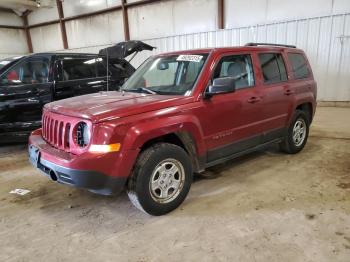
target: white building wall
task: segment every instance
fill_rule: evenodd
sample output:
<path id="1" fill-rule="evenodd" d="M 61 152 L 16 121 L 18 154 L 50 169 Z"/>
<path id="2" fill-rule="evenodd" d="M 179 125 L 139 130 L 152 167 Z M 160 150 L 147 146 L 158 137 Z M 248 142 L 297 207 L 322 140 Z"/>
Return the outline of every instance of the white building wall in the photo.
<path id="1" fill-rule="evenodd" d="M 350 12 L 350 0 L 225 0 L 225 27 L 230 28 L 254 25 L 255 24 L 260 24 L 297 19 L 310 18 L 322 16 L 326 16 L 346 13 Z"/>
<path id="2" fill-rule="evenodd" d="M 65 17 L 73 16 L 86 13 L 93 12 L 99 10 L 104 9 L 115 6 L 121 4 L 121 0 L 78 0 L 80 1 L 74 0 L 65 0 L 63 3 L 63 9 Z"/>
<path id="3" fill-rule="evenodd" d="M 31 39 L 32 39 L 33 51 L 35 53 L 42 52 L 46 52 L 55 50 L 59 50 L 63 49 L 63 44 L 61 35 L 60 26 L 59 24 L 52 24 L 54 25 L 49 25 L 30 29 Z"/>
<path id="4" fill-rule="evenodd" d="M 12 13 L 0 11 L 0 25 L 20 26 L 24 25 L 23 24 L 22 19 L 14 13 Z"/>
<path id="5" fill-rule="evenodd" d="M 124 41 L 124 36 L 122 14 L 119 10 L 115 12 L 105 14 L 82 19 L 77 20 L 73 20 L 66 23 L 66 28 L 69 47 L 73 49 L 103 45 L 115 43 L 122 41 Z"/>
<path id="6" fill-rule="evenodd" d="M 3 57 L 14 56 L 28 53 L 28 49 L 25 34 L 23 30 L 9 29 L 0 29 L 0 56 Z M 5 41 L 1 40 L 3 39 L 7 39 Z"/>
<path id="7" fill-rule="evenodd" d="M 215 30 L 217 27 L 217 0 L 178 0 L 174 1 L 170 1 L 160 2 L 128 9 L 129 22 L 130 28 L 130 36 L 134 39 L 144 39 L 161 37 L 182 34 Z"/>
<path id="8" fill-rule="evenodd" d="M 11 29 L 6 29 L 0 28 L 0 59 L 4 58 L 23 54 L 28 53 L 28 50 L 26 42 L 26 38 L 23 30 Z M 22 19 L 15 14 L 0 11 L 0 25 L 23 26 Z"/>
<path id="9" fill-rule="evenodd" d="M 308 56 L 314 72 L 315 77 L 318 83 L 318 101 L 350 101 L 350 13 L 341 15 L 328 16 L 309 19 L 296 20 L 231 29 L 161 38 L 145 41 L 150 44 L 159 47 L 154 53 L 177 50 L 209 47 L 232 46 L 244 45 L 249 42 L 263 42 L 280 43 L 296 45 L 305 51 Z M 145 59 L 146 54 L 141 54 L 134 63 L 139 64 Z"/>
<path id="10" fill-rule="evenodd" d="M 47 7 L 39 9 L 35 11 L 30 13 L 28 16 L 28 21 L 29 25 L 31 25 L 46 22 L 50 20 L 55 20 L 59 18 L 58 11 L 56 3 L 56 1 L 52 1 L 52 2 L 54 5 L 53 7 L 47 8 Z"/>
<path id="11" fill-rule="evenodd" d="M 171 0 L 128 9 L 131 38 L 145 40 L 158 48 L 153 52 L 143 52 L 132 62 L 137 66 L 152 53 L 165 52 L 175 50 L 207 47 L 241 45 L 253 41 L 295 44 L 306 51 L 313 67 L 315 76 L 319 85 L 319 94 L 318 99 L 324 101 L 350 101 L 350 42 L 350 0 L 342 0 L 225 0 L 225 27 L 234 29 L 217 30 L 217 0 Z M 52 51 L 91 52 L 96 53 L 100 49 L 124 39 L 123 23 L 121 11 L 116 11 L 112 13 L 66 22 L 69 50 L 63 50 L 62 42 L 59 25 L 54 25 L 31 29 L 34 52 Z M 65 16 L 70 16 L 98 10 L 120 4 L 120 0 L 64 0 L 63 5 Z M 29 17 L 30 24 L 56 19 L 57 7 L 32 13 Z M 19 37 L 22 41 L 10 41 L 4 49 L 8 53 L 13 53 L 6 50 L 26 50 L 24 32 L 15 37 L 15 30 L 0 38 L 13 39 Z M 135 2 L 139 0 L 128 0 L 128 2 Z"/>
<path id="12" fill-rule="evenodd" d="M 158 48 L 152 52 L 142 52 L 132 62 L 134 66 L 138 66 L 151 55 L 159 53 L 180 50 L 210 47 L 235 46 L 243 45 L 249 42 L 261 42 L 282 43 L 296 45 L 305 51 L 309 59 L 312 66 L 315 78 L 318 83 L 318 101 L 350 101 L 350 13 L 348 14 L 327 16 L 309 19 L 296 20 L 231 29 L 205 32 L 167 37 L 157 38 L 145 40 L 145 42 Z M 100 49 L 108 45 L 98 45 L 100 46 L 87 47 L 70 50 L 76 52 L 91 52 L 96 53 Z"/>

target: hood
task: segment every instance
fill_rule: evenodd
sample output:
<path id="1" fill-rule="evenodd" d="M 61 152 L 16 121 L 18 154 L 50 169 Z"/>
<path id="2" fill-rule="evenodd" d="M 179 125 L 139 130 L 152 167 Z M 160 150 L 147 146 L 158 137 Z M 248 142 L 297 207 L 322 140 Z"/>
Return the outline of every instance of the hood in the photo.
<path id="1" fill-rule="evenodd" d="M 107 120 L 129 116 L 147 112 L 175 106 L 189 102 L 189 97 L 145 94 L 111 91 L 109 92 L 103 92 L 75 97 L 70 98 L 46 104 L 45 109 L 55 113 L 91 120 L 93 123 L 102 122 Z"/>
<path id="2" fill-rule="evenodd" d="M 99 51 L 99 55 L 107 56 L 107 53 L 110 59 L 122 59 L 136 52 L 140 52 L 144 50 L 147 50 L 152 51 L 155 47 L 149 45 L 141 41 L 131 40 L 132 41 L 121 42 L 111 47 L 106 48 Z"/>

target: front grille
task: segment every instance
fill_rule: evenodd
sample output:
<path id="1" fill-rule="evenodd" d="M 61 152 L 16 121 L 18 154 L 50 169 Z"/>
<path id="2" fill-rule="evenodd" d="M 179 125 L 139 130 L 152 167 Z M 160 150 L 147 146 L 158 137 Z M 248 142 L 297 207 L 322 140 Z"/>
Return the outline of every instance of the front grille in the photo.
<path id="1" fill-rule="evenodd" d="M 64 119 L 59 115 L 52 114 L 48 112 L 44 112 L 42 122 L 42 134 L 44 139 L 50 144 L 55 147 L 66 151 L 69 150 L 71 141 L 71 133 L 70 135 L 71 127 L 71 122 L 67 121 Z"/>

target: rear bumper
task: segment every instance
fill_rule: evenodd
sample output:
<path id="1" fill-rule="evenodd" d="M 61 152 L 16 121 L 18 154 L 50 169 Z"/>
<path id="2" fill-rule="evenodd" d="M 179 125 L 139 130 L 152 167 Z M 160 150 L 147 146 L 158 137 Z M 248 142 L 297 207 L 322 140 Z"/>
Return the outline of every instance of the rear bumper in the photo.
<path id="1" fill-rule="evenodd" d="M 109 195 L 120 192 L 124 187 L 127 180 L 127 176 L 112 176 L 108 173 L 104 173 L 99 167 L 103 166 L 105 171 L 107 163 L 102 157 L 95 157 L 94 159 L 77 156 L 70 156 L 69 160 L 67 159 L 70 154 L 59 150 L 52 147 L 48 144 L 39 136 L 35 136 L 35 139 L 31 136 L 29 140 L 29 144 L 28 148 L 29 154 L 29 159 L 32 165 L 41 171 L 45 175 L 53 180 L 63 184 L 83 188 L 98 194 Z M 115 170 L 115 166 L 111 163 L 107 168 L 109 170 Z M 85 168 L 91 166 L 91 161 L 96 168 L 95 169 Z M 76 162 L 79 162 L 78 169 Z"/>

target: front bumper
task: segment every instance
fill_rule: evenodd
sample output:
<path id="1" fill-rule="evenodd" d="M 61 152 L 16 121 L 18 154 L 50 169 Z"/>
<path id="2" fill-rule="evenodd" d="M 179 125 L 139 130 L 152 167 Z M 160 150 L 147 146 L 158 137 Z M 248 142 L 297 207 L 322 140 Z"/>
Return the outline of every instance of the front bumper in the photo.
<path id="1" fill-rule="evenodd" d="M 45 147 L 50 146 L 43 140 L 41 140 L 41 143 L 34 143 L 30 141 L 28 149 L 29 153 L 29 159 L 32 165 L 41 171 L 47 176 L 51 178 L 54 181 L 65 184 L 77 187 L 86 189 L 90 191 L 98 194 L 109 195 L 117 193 L 121 191 L 124 187 L 127 181 L 127 177 L 120 177 L 110 176 L 103 173 L 95 170 L 91 170 L 77 169 L 63 166 L 52 162 L 44 158 L 48 153 Z M 96 159 L 96 165 L 98 165 L 98 159 Z"/>

